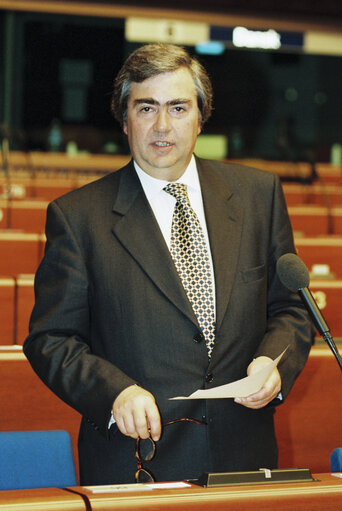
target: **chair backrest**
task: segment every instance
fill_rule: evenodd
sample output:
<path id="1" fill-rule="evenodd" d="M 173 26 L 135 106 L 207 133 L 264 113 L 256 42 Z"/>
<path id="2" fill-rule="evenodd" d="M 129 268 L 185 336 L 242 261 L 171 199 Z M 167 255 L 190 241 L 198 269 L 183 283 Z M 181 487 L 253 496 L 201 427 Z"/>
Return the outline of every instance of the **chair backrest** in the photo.
<path id="1" fill-rule="evenodd" d="M 70 434 L 65 431 L 26 431 L 24 432 L 0 432 L 0 490 L 52 487 L 76 486 L 76 476 Z"/>
<path id="2" fill-rule="evenodd" d="M 330 458 L 330 462 L 331 472 L 342 472 L 342 448 L 335 448 L 332 452 Z"/>

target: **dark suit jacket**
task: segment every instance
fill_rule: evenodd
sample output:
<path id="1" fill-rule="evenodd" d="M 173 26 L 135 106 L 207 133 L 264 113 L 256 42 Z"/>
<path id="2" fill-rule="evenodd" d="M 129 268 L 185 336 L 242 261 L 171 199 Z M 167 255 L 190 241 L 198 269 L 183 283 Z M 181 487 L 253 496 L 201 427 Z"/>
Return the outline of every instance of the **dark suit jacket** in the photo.
<path id="1" fill-rule="evenodd" d="M 36 275 L 36 302 L 30 322 L 30 334 L 25 342 L 24 350 L 35 371 L 54 392 L 83 415 L 79 439 L 81 484 L 133 482 L 136 465 L 134 440 L 121 434 L 115 426 L 107 427 L 114 398 L 128 385 L 137 383 L 154 394 L 164 422 L 181 417 L 190 417 L 207 421 L 207 426 L 185 423 L 166 426 L 157 448 L 157 455 L 148 465 L 158 481 L 198 477 L 204 471 L 225 471 L 254 469 L 277 466 L 277 450 L 273 427 L 273 406 L 255 411 L 234 403 L 232 399 L 187 401 L 168 401 L 171 396 L 188 395 L 199 388 L 211 388 L 246 376 L 246 369 L 253 357 L 264 355 L 275 358 L 286 346 L 290 346 L 280 367 L 284 399 L 304 364 L 311 345 L 311 326 L 299 299 L 280 284 L 275 272 L 275 263 L 282 254 L 294 251 L 291 229 L 279 180 L 272 174 L 241 166 L 202 160 L 197 160 L 213 260 L 216 284 L 217 334 L 215 347 L 209 364 L 205 344 L 201 339 L 197 322 L 178 277 L 167 247 L 131 163 L 122 169 L 56 200 L 48 207 L 46 253 Z"/>

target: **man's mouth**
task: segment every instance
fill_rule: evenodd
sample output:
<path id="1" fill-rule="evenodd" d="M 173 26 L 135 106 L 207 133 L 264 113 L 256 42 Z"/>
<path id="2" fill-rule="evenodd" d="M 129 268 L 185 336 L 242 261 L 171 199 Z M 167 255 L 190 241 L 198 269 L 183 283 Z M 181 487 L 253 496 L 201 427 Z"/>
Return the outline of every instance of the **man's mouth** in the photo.
<path id="1" fill-rule="evenodd" d="M 172 143 L 168 142 L 159 141 L 155 141 L 154 144 L 155 145 L 159 147 L 167 147 L 173 145 Z"/>

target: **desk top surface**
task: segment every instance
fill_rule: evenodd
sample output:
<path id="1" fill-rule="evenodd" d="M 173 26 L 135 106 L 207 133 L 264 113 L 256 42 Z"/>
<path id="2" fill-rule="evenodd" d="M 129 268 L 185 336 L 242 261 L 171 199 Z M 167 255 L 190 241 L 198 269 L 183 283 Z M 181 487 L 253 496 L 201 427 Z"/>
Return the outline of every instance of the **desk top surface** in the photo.
<path id="1" fill-rule="evenodd" d="M 58 488 L 40 488 L 36 489 L 8 490 L 0 491 L 0 511 L 33 511 L 39 509 L 43 511 L 59 511 L 63 509 L 65 511 L 85 511 L 86 507 L 84 499 L 81 495 Z"/>
<path id="2" fill-rule="evenodd" d="M 190 485 L 186 487 L 174 487 L 172 482 L 169 486 L 156 483 L 139 487 L 135 485 L 120 485 L 103 487 L 103 491 L 97 491 L 101 488 L 91 487 L 84 487 L 72 488 L 78 493 L 86 497 L 89 501 L 91 509 L 100 511 L 109 509 L 146 510 L 197 509 L 216 510 L 232 508 L 230 506 L 239 502 L 239 510 L 269 509 L 274 511 L 276 502 L 277 511 L 284 509 L 291 510 L 290 503 L 294 504 L 293 510 L 306 509 L 310 502 L 310 509 L 321 509 L 324 501 L 324 509 L 342 509 L 342 478 L 327 474 L 315 474 L 313 482 L 248 485 L 206 488 L 194 485 Z"/>
<path id="3" fill-rule="evenodd" d="M 45 511 L 70 510 L 127 510 L 181 510 L 186 509 L 197 510 L 206 509 L 206 511 L 232 509 L 232 505 L 238 502 L 239 510 L 252 510 L 259 509 L 277 511 L 294 509 L 299 510 L 337 510 L 342 510 L 342 478 L 327 474 L 314 474 L 314 482 L 250 485 L 207 488 L 191 485 L 177 488 L 175 483 L 143 485 L 117 485 L 102 487 L 72 487 L 68 489 L 49 488 L 5 491 L 0 491 L 0 510 L 26 511 L 40 509 Z"/>

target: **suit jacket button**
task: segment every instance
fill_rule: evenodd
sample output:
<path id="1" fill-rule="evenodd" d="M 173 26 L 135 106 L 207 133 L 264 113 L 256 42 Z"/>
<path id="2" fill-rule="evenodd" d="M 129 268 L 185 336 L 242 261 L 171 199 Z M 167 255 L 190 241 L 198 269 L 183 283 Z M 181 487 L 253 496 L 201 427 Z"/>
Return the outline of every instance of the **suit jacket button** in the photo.
<path id="1" fill-rule="evenodd" d="M 212 383 L 213 379 L 213 374 L 211 373 L 207 373 L 205 380 L 208 383 Z"/>
<path id="2" fill-rule="evenodd" d="M 204 341 L 204 337 L 202 333 L 199 332 L 194 336 L 193 341 L 196 343 L 200 343 Z"/>

